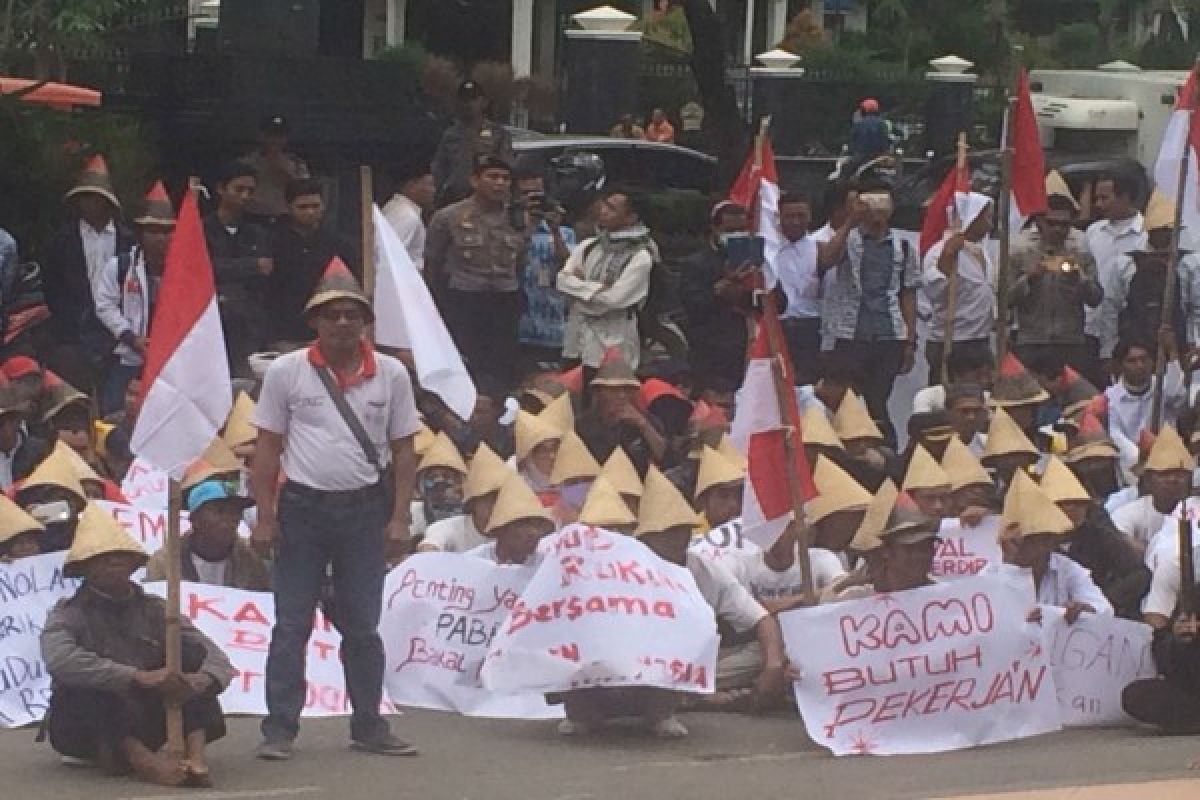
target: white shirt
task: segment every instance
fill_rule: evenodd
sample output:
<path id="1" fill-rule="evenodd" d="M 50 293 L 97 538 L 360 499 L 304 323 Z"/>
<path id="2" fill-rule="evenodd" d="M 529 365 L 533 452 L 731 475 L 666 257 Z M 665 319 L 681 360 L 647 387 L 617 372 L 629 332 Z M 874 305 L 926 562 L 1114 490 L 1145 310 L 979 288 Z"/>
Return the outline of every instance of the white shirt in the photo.
<path id="1" fill-rule="evenodd" d="M 1131 217 L 1121 221 L 1099 220 L 1086 229 L 1085 242 L 1095 261 L 1098 280 L 1107 298 L 1111 290 L 1111 283 L 1117 271 L 1120 256 L 1140 248 L 1146 243 L 1146 234 L 1144 230 L 1144 220 L 1140 212 Z M 1112 313 L 1106 302 L 1095 308 L 1085 306 L 1085 334 L 1099 338 L 1103 335 L 1104 326 L 1101 320 L 1101 314 Z"/>
<path id="2" fill-rule="evenodd" d="M 334 405 L 315 368 L 309 361 L 307 348 L 278 357 L 268 369 L 253 420 L 256 427 L 284 436 L 285 442 L 281 467 L 290 480 L 321 491 L 346 491 L 359 489 L 379 483 L 380 477 Z M 379 453 L 380 464 L 390 463 L 390 442 L 413 436 L 420 426 L 414 402 L 413 390 L 406 368 L 395 358 L 375 353 L 376 375 L 348 389 L 344 394 Z"/>
<path id="3" fill-rule="evenodd" d="M 986 339 L 992 335 L 995 315 L 995 294 L 993 286 L 994 267 L 984 246 L 967 242 L 957 257 L 956 303 L 952 332 L 955 341 Z M 945 332 L 945 315 L 948 309 L 949 279 L 937 266 L 947 240 L 943 239 L 930 249 L 923 260 L 923 292 L 931 305 L 932 315 L 927 329 L 929 340 L 937 342 L 943 341 Z"/>
<path id="4" fill-rule="evenodd" d="M 764 551 L 752 552 L 736 552 L 723 563 L 740 583 L 750 591 L 760 602 L 766 600 L 785 600 L 803 595 L 805 590 L 799 556 L 788 569 L 780 572 L 771 568 L 766 564 Z M 809 550 L 815 587 L 818 594 L 847 572 L 839 559 L 832 551 L 819 548 L 813 548 Z"/>
<path id="5" fill-rule="evenodd" d="M 99 230 L 95 229 L 88 223 L 82 219 L 78 222 L 83 252 L 86 263 L 89 282 L 94 286 L 96 276 L 116 254 L 116 228 L 114 222 L 110 221 L 105 227 Z"/>
<path id="6" fill-rule="evenodd" d="M 463 553 L 487 544 L 488 540 L 478 532 L 470 515 L 465 514 L 441 520 L 430 525 L 426 531 L 422 545 L 432 545 L 445 552 Z"/>
<path id="7" fill-rule="evenodd" d="M 216 562 L 208 561 L 193 553 L 190 556 L 197 575 L 198 583 L 215 586 L 226 586 L 230 560 L 228 559 Z"/>
<path id="8" fill-rule="evenodd" d="M 689 552 L 686 559 L 686 566 L 692 574 L 700 593 L 712 608 L 718 620 L 723 620 L 737 633 L 744 633 L 753 629 L 768 613 L 728 569 L 720 564 Z"/>
<path id="9" fill-rule="evenodd" d="M 1091 606 L 1098 615 L 1112 616 L 1114 612 L 1110 602 L 1092 580 L 1089 571 L 1068 557 L 1057 553 L 1051 553 L 1047 570 L 1037 588 L 1037 599 L 1039 604 L 1066 608 L 1072 602 L 1084 603 Z"/>
<path id="10" fill-rule="evenodd" d="M 130 266 L 122 282 L 118 286 L 119 271 L 119 259 L 113 256 L 92 280 L 94 304 L 97 317 L 117 340 L 127 331 L 140 338 L 147 337 L 149 325 L 150 291 L 143 253 L 140 248 L 135 248 L 130 257 Z M 144 358 L 129 346 L 119 341 L 113 350 L 124 366 L 137 366 L 144 363 Z"/>
<path id="11" fill-rule="evenodd" d="M 1109 495 L 1104 504 L 1105 508 L 1110 514 L 1130 503 L 1138 501 L 1139 495 L 1137 488 L 1133 486 L 1129 486 L 1119 490 Z"/>
<path id="12" fill-rule="evenodd" d="M 810 235 L 793 242 L 784 239 L 775 254 L 770 266 L 787 299 L 787 306 L 782 319 L 819 319 L 821 315 L 821 277 L 818 270 L 818 244 Z"/>
<path id="13" fill-rule="evenodd" d="M 1132 502 L 1125 504 L 1111 513 L 1111 518 L 1116 528 L 1144 547 L 1148 546 L 1150 542 L 1162 528 L 1167 515 L 1156 510 L 1150 495 L 1145 495 Z"/>
<path id="14" fill-rule="evenodd" d="M 1149 388 L 1139 394 L 1130 393 L 1123 379 L 1105 389 L 1109 410 L 1109 433 L 1112 438 L 1122 435 L 1131 442 L 1137 443 L 1143 430 L 1147 430 L 1151 427 L 1154 399 L 1154 382 L 1156 378 L 1152 376 Z M 1186 401 L 1182 372 L 1176 361 L 1170 361 L 1166 370 L 1164 383 L 1163 422 L 1173 426 Z"/>
<path id="15" fill-rule="evenodd" d="M 497 544 L 495 540 L 490 540 L 476 547 L 465 552 L 465 555 L 480 558 L 499 565 L 514 566 L 535 566 L 539 564 L 544 557 L 540 550 L 535 550 L 522 565 L 513 565 L 498 561 L 497 553 Z"/>
<path id="16" fill-rule="evenodd" d="M 418 271 L 423 270 L 426 238 L 426 229 L 420 207 L 403 193 L 395 193 L 381 211 L 405 247 Z"/>
<path id="17" fill-rule="evenodd" d="M 1156 537 L 1154 545 L 1147 553 L 1147 563 L 1151 567 L 1153 575 L 1150 589 L 1142 604 L 1142 614 L 1157 614 L 1169 618 L 1174 614 L 1180 599 L 1181 577 L 1179 555 L 1179 541 L 1177 535 L 1164 535 Z M 1200 565 L 1200 538 L 1193 525 L 1194 563 Z"/>

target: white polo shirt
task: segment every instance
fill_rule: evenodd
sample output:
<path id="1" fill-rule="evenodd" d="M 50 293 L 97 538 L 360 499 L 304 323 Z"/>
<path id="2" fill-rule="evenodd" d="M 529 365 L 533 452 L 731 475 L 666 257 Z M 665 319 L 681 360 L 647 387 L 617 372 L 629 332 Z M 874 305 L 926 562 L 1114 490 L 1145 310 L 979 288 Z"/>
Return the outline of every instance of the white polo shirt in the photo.
<path id="1" fill-rule="evenodd" d="M 283 436 L 285 440 L 281 467 L 289 480 L 321 491 L 352 491 L 376 484 L 380 478 L 330 397 L 304 348 L 277 358 L 268 369 L 253 421 L 257 427 Z M 376 375 L 346 390 L 345 395 L 379 453 L 380 464 L 390 463 L 390 442 L 412 436 L 419 430 L 419 423 L 412 386 L 407 371 L 399 360 L 375 353 Z"/>

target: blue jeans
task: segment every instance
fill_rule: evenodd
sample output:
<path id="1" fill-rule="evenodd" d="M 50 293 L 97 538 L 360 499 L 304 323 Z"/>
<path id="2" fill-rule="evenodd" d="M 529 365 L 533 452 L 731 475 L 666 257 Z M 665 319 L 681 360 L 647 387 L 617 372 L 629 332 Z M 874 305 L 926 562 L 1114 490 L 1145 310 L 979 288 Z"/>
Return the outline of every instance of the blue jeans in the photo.
<path id="1" fill-rule="evenodd" d="M 390 499 L 382 485 L 353 492 L 319 492 L 289 483 L 281 489 L 278 511 L 280 542 L 273 573 L 276 616 L 265 672 L 268 715 L 261 724 L 264 738 L 275 741 L 295 739 L 306 697 L 305 654 L 328 569 L 331 564 L 336 626 L 342 636 L 341 655 L 348 694 L 352 705 L 351 735 L 354 740 L 369 741 L 386 735 L 390 728 L 380 712 L 385 664 L 384 646 L 378 633 L 386 568 L 384 530 L 392 510 Z"/>

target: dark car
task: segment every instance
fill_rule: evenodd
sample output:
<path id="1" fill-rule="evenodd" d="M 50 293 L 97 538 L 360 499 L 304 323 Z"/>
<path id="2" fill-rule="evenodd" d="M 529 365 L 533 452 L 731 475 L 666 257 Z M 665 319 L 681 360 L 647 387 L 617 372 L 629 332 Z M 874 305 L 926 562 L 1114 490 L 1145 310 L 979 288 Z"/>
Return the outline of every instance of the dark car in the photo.
<path id="1" fill-rule="evenodd" d="M 1064 178 L 1077 198 L 1101 176 L 1108 174 L 1126 174 L 1135 179 L 1138 189 L 1135 201 L 1142 208 L 1150 194 L 1150 182 L 1145 170 L 1137 161 L 1126 157 L 1114 156 L 1103 156 L 1092 158 L 1047 154 L 1045 168 L 1057 170 Z M 892 223 L 898 229 L 919 230 L 928 203 L 955 163 L 955 156 L 945 156 L 920 169 L 907 173 L 894 188 L 896 208 Z M 997 197 L 1000 189 L 1001 150 L 987 150 L 971 153 L 968 157 L 973 190 Z"/>

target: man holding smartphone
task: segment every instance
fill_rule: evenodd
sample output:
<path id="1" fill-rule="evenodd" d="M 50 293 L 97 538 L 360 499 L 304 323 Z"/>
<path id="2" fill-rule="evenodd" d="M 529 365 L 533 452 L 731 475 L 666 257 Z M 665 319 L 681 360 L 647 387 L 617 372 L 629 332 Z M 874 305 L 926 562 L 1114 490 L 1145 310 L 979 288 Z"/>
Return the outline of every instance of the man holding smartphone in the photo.
<path id="1" fill-rule="evenodd" d="M 519 321 L 518 336 L 523 350 L 533 361 L 557 363 L 561 357 L 567 311 L 565 296 L 555 288 L 556 277 L 577 242 L 574 229 L 562 224 L 563 210 L 546 194 L 544 177 L 536 164 L 517 163 L 515 170 L 516 198 L 518 206 L 524 208 L 529 244 L 520 278 L 526 305 Z"/>

